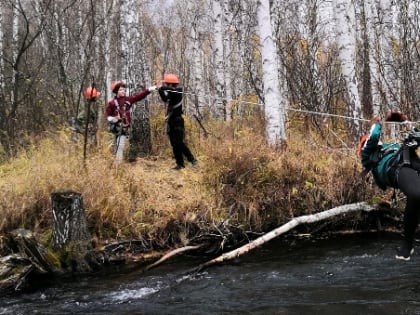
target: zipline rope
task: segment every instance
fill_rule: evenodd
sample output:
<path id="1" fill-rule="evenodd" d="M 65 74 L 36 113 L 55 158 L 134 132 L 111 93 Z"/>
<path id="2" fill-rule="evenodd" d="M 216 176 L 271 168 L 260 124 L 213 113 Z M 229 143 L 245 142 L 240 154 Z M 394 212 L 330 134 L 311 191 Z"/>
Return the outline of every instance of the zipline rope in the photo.
<path id="1" fill-rule="evenodd" d="M 288 111 L 300 112 L 302 113 L 321 116 L 329 117 L 338 118 L 357 121 L 368 122 L 371 120 L 367 119 L 354 117 L 329 113 L 313 111 L 302 109 L 291 108 L 287 108 Z M 237 100 L 235 100 L 231 99 L 230 101 L 226 99 L 220 99 L 221 101 L 232 102 L 236 102 L 245 104 L 256 105 L 262 107 L 264 104 L 256 102 Z M 179 91 L 173 91 L 173 92 L 187 95 L 198 96 L 205 98 L 209 98 L 216 99 L 216 98 L 205 95 L 200 94 L 191 92 Z M 392 122 L 382 121 L 382 123 L 391 124 L 397 124 L 416 123 L 420 123 L 420 122 L 416 121 L 398 122 Z"/>

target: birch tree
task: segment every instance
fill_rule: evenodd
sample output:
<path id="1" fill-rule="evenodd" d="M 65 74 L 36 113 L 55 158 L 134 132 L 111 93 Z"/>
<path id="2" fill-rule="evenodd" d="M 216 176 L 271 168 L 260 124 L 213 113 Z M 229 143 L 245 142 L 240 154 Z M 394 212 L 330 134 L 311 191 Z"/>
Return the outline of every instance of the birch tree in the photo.
<path id="1" fill-rule="evenodd" d="M 383 104 L 389 109 L 395 106 L 396 103 L 390 92 L 390 78 L 391 73 L 390 68 L 391 64 L 389 63 L 391 51 L 389 42 L 392 38 L 390 31 L 392 27 L 392 21 L 389 10 L 390 10 L 390 2 L 387 3 L 381 0 L 368 0 L 365 4 L 366 8 L 368 35 L 369 47 L 371 47 L 369 57 L 372 81 L 372 95 L 373 111 L 374 115 L 378 115 Z"/>
<path id="2" fill-rule="evenodd" d="M 352 2 L 345 0 L 334 0 L 335 30 L 337 38 L 336 38 L 339 54 L 339 58 L 341 62 L 341 71 L 346 84 L 349 107 L 349 112 L 354 119 L 353 122 L 356 130 L 359 128 L 357 119 L 361 116 L 361 102 L 358 87 L 358 79 L 356 75 L 356 40 L 355 31 L 356 27 L 354 6 Z"/>
<path id="3" fill-rule="evenodd" d="M 192 66 L 190 70 L 190 81 L 189 85 L 194 94 L 194 98 L 193 102 L 195 105 L 195 112 L 202 116 L 204 112 L 206 102 L 205 95 L 208 88 L 205 83 L 206 83 L 204 68 L 204 52 L 202 48 L 204 45 L 205 22 L 209 20 L 205 17 L 205 5 L 203 1 L 186 1 L 185 6 L 187 8 L 186 12 L 188 12 L 185 17 L 185 28 L 190 30 L 189 35 L 188 48 L 187 46 L 188 54 L 191 56 Z"/>
<path id="4" fill-rule="evenodd" d="M 394 62 L 398 72 L 399 83 L 401 98 L 401 109 L 407 113 L 412 120 L 417 116 L 420 109 L 420 96 L 418 92 L 418 86 L 420 82 L 418 75 L 420 69 L 419 58 L 419 47 L 418 42 L 420 31 L 420 9 L 418 1 L 403 0 L 395 3 L 395 11 L 398 12 L 398 18 L 395 18 L 396 14 L 394 12 L 394 28 L 396 32 L 393 48 L 397 57 Z"/>
<path id="5" fill-rule="evenodd" d="M 225 69 L 224 58 L 224 45 L 223 39 L 224 35 L 223 0 L 213 0 L 212 3 L 212 9 L 214 29 L 214 53 L 215 75 L 216 80 L 215 85 L 215 96 L 216 98 L 214 104 L 213 113 L 215 117 L 225 117 L 224 111 L 226 99 L 225 96 L 224 73 Z"/>
<path id="6" fill-rule="evenodd" d="M 129 35 L 128 40 L 131 45 L 128 63 L 130 66 L 128 76 L 132 86 L 136 90 L 147 88 L 151 83 L 148 59 L 145 53 L 146 41 L 145 37 L 146 29 L 144 25 L 145 16 L 140 15 L 141 10 L 137 10 L 138 6 L 138 1 L 131 0 L 127 9 L 131 11 L 126 15 L 131 17 L 127 24 Z M 132 111 L 133 122 L 130 137 L 130 145 L 128 153 L 128 160 L 134 160 L 138 157 L 148 156 L 151 152 L 152 147 L 150 121 L 150 111 L 148 98 L 142 101 L 134 104 Z"/>
<path id="7" fill-rule="evenodd" d="M 278 75 L 279 69 L 278 55 L 274 39 L 273 40 L 271 21 L 269 0 L 259 0 L 257 12 L 258 14 L 258 27 L 260 38 L 263 77 L 264 91 L 264 105 L 266 124 L 266 136 L 267 142 L 271 145 L 277 145 L 287 140 L 285 126 L 285 113 L 287 105 L 287 101 L 284 95 L 285 91 L 281 89 Z"/>
<path id="8" fill-rule="evenodd" d="M 223 22 L 224 27 L 225 35 L 223 39 L 223 53 L 224 67 L 225 69 L 223 78 L 224 94 L 224 102 L 223 100 L 224 108 L 224 117 L 226 121 L 230 121 L 231 117 L 231 109 L 229 104 L 232 99 L 232 90 L 231 71 L 232 67 L 231 60 L 231 42 L 233 38 L 234 33 L 234 29 L 232 25 L 232 13 L 230 10 L 228 0 L 223 0 L 223 12 L 225 12 L 224 17 L 223 15 L 224 23 Z"/>
<path id="9" fill-rule="evenodd" d="M 113 50 L 112 39 L 111 35 L 113 27 L 114 22 L 114 9 L 113 11 L 114 4 L 114 0 L 105 0 L 102 11 L 102 17 L 104 21 L 104 25 L 103 30 L 101 37 L 103 38 L 104 44 L 103 60 L 104 64 L 104 72 L 105 76 L 103 81 L 105 89 L 104 95 L 106 100 L 110 99 L 112 95 L 110 92 L 110 88 L 113 80 L 115 80 L 116 67 L 116 63 L 111 61 L 117 57 L 112 55 Z"/>

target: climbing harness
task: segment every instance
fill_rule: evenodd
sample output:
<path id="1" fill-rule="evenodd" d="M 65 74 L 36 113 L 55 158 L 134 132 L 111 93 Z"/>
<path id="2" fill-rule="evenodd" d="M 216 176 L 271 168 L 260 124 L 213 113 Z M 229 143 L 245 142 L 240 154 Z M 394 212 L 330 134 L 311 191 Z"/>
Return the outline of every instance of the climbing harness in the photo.
<path id="1" fill-rule="evenodd" d="M 115 135 L 114 143 L 115 147 L 114 153 L 116 156 L 117 160 L 121 161 L 123 159 L 123 155 L 126 141 L 129 134 L 129 123 L 127 115 L 127 108 L 131 105 L 129 101 L 125 101 L 122 107 L 122 109 L 117 100 L 118 99 L 114 99 L 114 102 L 119 118 L 121 119 L 114 123 L 110 122 L 109 121 L 108 130 Z"/>

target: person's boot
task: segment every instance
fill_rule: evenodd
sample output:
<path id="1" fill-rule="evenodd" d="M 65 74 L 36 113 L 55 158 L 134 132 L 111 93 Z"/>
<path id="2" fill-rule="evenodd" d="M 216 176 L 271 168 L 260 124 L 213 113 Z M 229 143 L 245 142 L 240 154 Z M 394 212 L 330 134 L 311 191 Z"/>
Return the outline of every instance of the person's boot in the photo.
<path id="1" fill-rule="evenodd" d="M 395 257 L 397 259 L 405 260 L 406 261 L 410 260 L 410 256 L 414 253 L 414 249 L 412 244 L 407 242 L 404 242 L 402 246 L 397 249 L 397 253 Z"/>
<path id="2" fill-rule="evenodd" d="M 177 164 L 177 165 L 172 168 L 172 170 L 180 170 L 184 168 L 184 166 L 182 165 Z"/>
<path id="3" fill-rule="evenodd" d="M 198 161 L 195 159 L 194 159 L 191 161 L 189 162 L 194 166 L 198 166 Z"/>

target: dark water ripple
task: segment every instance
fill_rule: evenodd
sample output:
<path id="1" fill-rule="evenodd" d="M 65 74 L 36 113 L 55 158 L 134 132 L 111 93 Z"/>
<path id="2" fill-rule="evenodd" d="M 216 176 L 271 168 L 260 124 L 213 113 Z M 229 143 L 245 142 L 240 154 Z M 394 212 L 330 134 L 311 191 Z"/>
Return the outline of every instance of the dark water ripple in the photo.
<path id="1" fill-rule="evenodd" d="M 350 235 L 321 240 L 302 240 L 292 244 L 279 240 L 273 241 L 266 246 L 227 264 L 212 267 L 196 275 L 183 275 L 183 270 L 188 270 L 191 266 L 185 267 L 188 263 L 194 265 L 193 258 L 180 258 L 156 269 L 145 275 L 124 272 L 98 277 L 81 278 L 54 284 L 20 296 L 0 298 L 0 314 L 300 314 L 304 315 L 325 314 L 343 315 L 350 314 L 420 314 L 420 255 L 415 253 L 409 263 L 394 259 L 395 249 L 401 240 L 399 236 L 376 235 Z M 420 244 L 416 252 L 420 253 Z"/>

